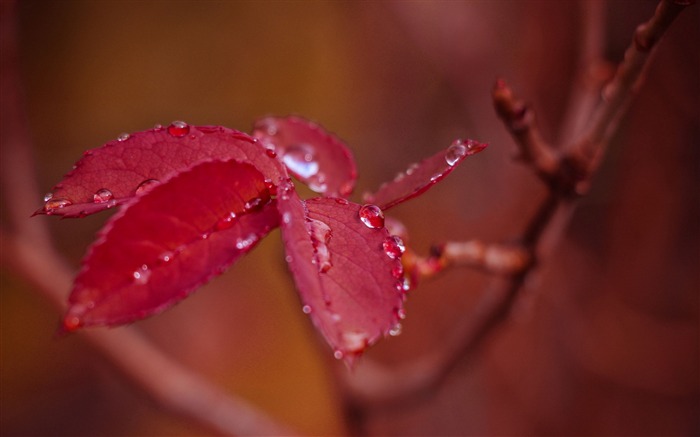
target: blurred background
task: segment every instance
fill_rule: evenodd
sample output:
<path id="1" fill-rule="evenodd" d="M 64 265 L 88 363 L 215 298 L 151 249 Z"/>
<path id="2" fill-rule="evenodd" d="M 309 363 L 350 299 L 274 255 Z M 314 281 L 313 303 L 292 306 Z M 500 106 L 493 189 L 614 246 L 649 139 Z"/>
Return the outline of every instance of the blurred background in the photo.
<path id="1" fill-rule="evenodd" d="M 39 184 L 35 206 L 84 152 L 120 135 L 181 119 L 193 124 L 218 124 L 247 131 L 257 116 L 299 114 L 317 121 L 346 141 L 354 152 L 360 174 L 355 200 L 412 163 L 445 147 L 456 137 L 469 137 L 492 144 L 424 196 L 391 210 L 409 228 L 411 246 L 424 255 L 432 243 L 475 238 L 496 242 L 516 237 L 546 192 L 531 171 L 511 160 L 516 148 L 493 112 L 489 92 L 496 78 L 503 77 L 535 108 L 544 136 L 555 143 L 574 78 L 582 12 L 574 1 L 392 2 L 176 1 L 23 1 L 19 3 L 20 57 Z M 664 39 L 646 81 L 615 138 L 589 196 L 582 200 L 562 241 L 527 286 L 508 323 L 498 330 L 476 358 L 459 367 L 437 393 L 423 402 L 369 417 L 370 432 L 383 435 L 700 435 L 700 109 L 700 54 L 698 50 L 700 6 L 685 10 Z M 182 363 L 305 433 L 330 436 L 343 430 L 328 364 L 331 351 L 317 340 L 284 265 L 278 231 L 232 268 L 171 310 L 125 329 L 138 329 Z M 60 314 L 4 263 L 0 276 L 1 318 L 1 435 L 131 436 L 201 436 L 202 430 L 166 414 L 114 372 L 79 336 L 53 338 Z M 488 276 L 455 268 L 411 291 L 402 336 L 383 341 L 366 354 L 389 365 L 404 363 L 432 349 L 477 302 Z M 606 7 L 606 57 L 619 61 L 636 25 L 650 17 L 656 2 L 609 1 Z M 43 216 L 61 253 L 75 269 L 108 213 L 75 221 Z"/>

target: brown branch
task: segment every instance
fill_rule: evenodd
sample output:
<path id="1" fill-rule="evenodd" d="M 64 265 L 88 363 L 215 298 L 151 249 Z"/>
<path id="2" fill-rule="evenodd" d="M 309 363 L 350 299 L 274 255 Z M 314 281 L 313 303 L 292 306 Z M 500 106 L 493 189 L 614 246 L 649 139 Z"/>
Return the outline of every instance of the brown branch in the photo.
<path id="1" fill-rule="evenodd" d="M 433 392 L 459 364 L 464 363 L 504 323 L 525 282 L 535 270 L 536 264 L 534 257 L 529 259 L 522 271 L 506 278 L 496 278 L 474 310 L 462 318 L 449 337 L 439 343 L 439 348 L 398 369 L 389 369 L 367 361 L 353 374 L 345 374 L 346 402 L 352 404 L 352 409 L 387 408 L 417 400 Z M 494 89 L 493 95 L 495 108 L 521 150 L 522 158 L 549 186 L 550 192 L 526 226 L 519 241 L 526 253 L 542 258 L 560 237 L 569 222 L 575 203 L 569 194 L 577 183 L 589 180 L 596 168 L 591 158 L 586 163 L 586 173 L 577 173 L 578 168 L 570 165 L 568 156 L 557 158 L 551 148 L 542 139 L 534 123 L 534 114 L 523 102 L 515 98 L 505 82 L 499 81 Z M 586 156 L 596 155 L 596 160 L 605 151 L 602 145 L 607 142 L 632 95 L 641 82 L 643 70 L 649 58 L 649 52 L 683 6 L 663 0 L 651 20 L 637 29 L 634 41 L 609 88 L 608 101 L 593 114 L 591 125 L 575 153 Z M 478 245 L 467 243 L 463 247 L 466 259 L 480 258 Z M 590 106 L 574 104 L 581 111 Z M 596 148 L 589 150 L 592 144 L 597 144 Z"/>
<path id="2" fill-rule="evenodd" d="M 72 282 L 72 273 L 53 248 L 43 219 L 28 219 L 39 198 L 27 122 L 23 108 L 17 46 L 16 3 L 2 1 L 2 97 L 0 107 L 2 126 L 2 192 L 9 222 L 7 229 L 0 229 L 0 259 L 13 272 L 28 282 L 62 312 L 66 309 L 66 298 Z M 101 353 L 124 377 L 166 411 L 180 418 L 188 419 L 209 432 L 224 435 L 291 435 L 292 431 L 241 399 L 229 395 L 174 361 L 141 336 L 135 328 L 123 328 L 108 331 L 104 330 L 87 331 L 76 335 Z"/>
<path id="3" fill-rule="evenodd" d="M 613 80 L 603 89 L 603 102 L 592 115 L 583 136 L 569 145 L 565 163 L 578 177 L 582 183 L 577 190 L 582 191 L 586 189 L 586 183 L 598 165 L 603 154 L 622 117 L 625 113 L 631 100 L 637 93 L 644 78 L 644 74 L 659 41 L 681 11 L 693 2 L 681 0 L 662 0 L 657 7 L 653 16 L 645 23 L 639 25 L 634 32 L 632 42 L 625 53 L 623 62 L 619 66 Z"/>

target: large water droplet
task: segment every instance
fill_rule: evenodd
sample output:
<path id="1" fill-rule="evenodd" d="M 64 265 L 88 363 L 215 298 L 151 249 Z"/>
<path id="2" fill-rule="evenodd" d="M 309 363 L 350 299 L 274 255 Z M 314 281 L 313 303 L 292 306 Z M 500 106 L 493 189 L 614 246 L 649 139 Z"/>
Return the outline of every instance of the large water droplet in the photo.
<path id="1" fill-rule="evenodd" d="M 389 235 L 383 243 L 383 247 L 384 251 L 388 257 L 392 259 L 396 259 L 400 258 L 405 251 L 405 246 L 401 238 L 394 235 Z"/>
<path id="2" fill-rule="evenodd" d="M 50 213 L 57 209 L 60 209 L 72 205 L 72 201 L 68 199 L 59 197 L 55 198 L 53 197 L 46 201 L 44 206 L 44 210 L 48 213 Z"/>
<path id="3" fill-rule="evenodd" d="M 450 145 L 446 151 L 445 156 L 445 160 L 448 165 L 453 166 L 462 158 L 466 155 L 467 151 L 467 147 L 461 139 L 457 139 Z"/>
<path id="4" fill-rule="evenodd" d="M 130 134 L 128 133 L 122 133 L 118 136 L 117 140 L 120 142 L 122 142 L 127 140 L 130 138 Z"/>
<path id="5" fill-rule="evenodd" d="M 105 203 L 113 199 L 114 197 L 113 193 L 109 190 L 105 188 L 103 188 L 99 190 L 93 195 L 93 202 L 96 203 Z"/>
<path id="6" fill-rule="evenodd" d="M 384 227 L 384 215 L 382 211 L 378 206 L 371 204 L 366 204 L 361 207 L 358 214 L 361 221 L 369 228 L 376 229 Z"/>
<path id="7" fill-rule="evenodd" d="M 173 136 L 178 138 L 183 137 L 188 134 L 190 130 L 190 126 L 186 122 L 182 121 L 174 121 L 168 126 L 167 130 L 169 134 Z"/>
<path id="8" fill-rule="evenodd" d="M 302 178 L 309 178 L 319 172 L 319 165 L 315 158 L 314 150 L 313 147 L 307 144 L 297 144 L 289 147 L 284 151 L 284 155 L 282 159 L 284 163 L 291 172 Z"/>
<path id="9" fill-rule="evenodd" d="M 136 195 L 140 195 L 148 191 L 161 182 L 155 179 L 148 179 L 144 181 L 136 188 L 135 193 Z"/>
<path id="10" fill-rule="evenodd" d="M 331 228 L 325 223 L 319 220 L 309 219 L 307 225 L 310 232 L 314 253 L 312 261 L 317 266 L 319 273 L 326 273 L 332 266 L 331 255 L 328 246 L 331 236 Z"/>

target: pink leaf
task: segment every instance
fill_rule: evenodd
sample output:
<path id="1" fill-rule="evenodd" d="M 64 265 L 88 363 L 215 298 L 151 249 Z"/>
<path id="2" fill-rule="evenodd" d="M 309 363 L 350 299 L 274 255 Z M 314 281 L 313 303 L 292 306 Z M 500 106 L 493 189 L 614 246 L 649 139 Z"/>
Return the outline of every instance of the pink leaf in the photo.
<path id="1" fill-rule="evenodd" d="M 484 149 L 488 145 L 471 140 L 464 141 L 456 140 L 446 149 L 416 164 L 411 165 L 406 171 L 398 174 L 393 181 L 383 184 L 376 192 L 365 197 L 366 201 L 379 205 L 381 209 L 386 210 L 404 201 L 419 195 L 444 178 L 460 163 L 468 156 L 474 155 Z"/>
<path id="2" fill-rule="evenodd" d="M 182 122 L 175 122 L 166 128 L 160 127 L 130 135 L 125 134 L 99 148 L 86 151 L 83 157 L 46 198 L 44 206 L 36 214 L 53 214 L 68 217 L 80 217 L 112 207 L 148 190 L 171 175 L 203 160 L 210 159 L 235 159 L 251 163 L 272 183 L 276 184 L 280 178 L 286 178 L 287 174 L 283 165 L 256 140 L 245 133 L 219 126 L 192 126 Z"/>
<path id="3" fill-rule="evenodd" d="M 109 220 L 86 256 L 70 297 L 70 306 L 64 321 L 64 331 L 71 331 L 83 326 L 123 324 L 151 315 L 171 306 L 227 267 L 250 249 L 278 223 L 278 213 L 261 173 L 250 164 L 230 160 L 203 162 L 160 183 L 143 195 L 135 198 Z"/>
<path id="4" fill-rule="evenodd" d="M 334 135 L 328 133 L 320 126 L 303 118 L 291 116 L 289 117 L 266 117 L 258 120 L 254 125 L 253 135 L 267 146 L 273 148 L 293 175 L 306 184 L 313 190 L 324 195 L 346 197 L 352 193 L 357 175 L 355 164 L 351 153 L 344 143 Z"/>
<path id="5" fill-rule="evenodd" d="M 359 217 L 364 207 L 339 198 L 316 198 L 303 202 L 292 189 L 288 187 L 278 198 L 278 208 L 281 214 L 281 227 L 287 253 L 287 260 L 300 293 L 304 312 L 309 314 L 314 324 L 334 350 L 336 358 L 344 358 L 349 364 L 369 346 L 388 333 L 396 336 L 400 327 L 399 321 L 403 314 L 403 271 L 400 260 L 402 248 L 398 239 L 390 236 L 387 230 L 377 222 L 369 226 Z"/>

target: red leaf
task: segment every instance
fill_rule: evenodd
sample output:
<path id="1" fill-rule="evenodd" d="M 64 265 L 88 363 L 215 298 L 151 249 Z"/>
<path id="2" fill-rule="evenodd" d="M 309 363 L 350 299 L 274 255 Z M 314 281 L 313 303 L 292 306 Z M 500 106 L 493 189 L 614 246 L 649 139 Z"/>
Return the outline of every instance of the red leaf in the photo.
<path id="1" fill-rule="evenodd" d="M 352 193 L 357 175 L 355 163 L 351 153 L 347 147 L 340 139 L 324 130 L 321 126 L 300 117 L 292 116 L 288 117 L 266 117 L 258 120 L 254 125 L 253 136 L 260 139 L 262 143 L 275 150 L 292 174 L 307 185 L 313 190 L 326 196 L 347 197 Z"/>
<path id="2" fill-rule="evenodd" d="M 404 201 L 419 195 L 444 178 L 460 163 L 468 156 L 474 155 L 484 149 L 488 145 L 471 140 L 466 141 L 456 140 L 446 149 L 416 164 L 411 165 L 406 171 L 397 175 L 393 181 L 384 184 L 373 194 L 365 196 L 365 200 L 380 206 L 384 211 Z"/>
<path id="3" fill-rule="evenodd" d="M 230 160 L 202 162 L 164 181 L 143 195 L 135 198 L 109 220 L 86 256 L 70 297 L 70 307 L 64 321 L 64 330 L 70 331 L 82 326 L 111 325 L 127 323 L 156 313 L 174 304 L 224 269 L 249 250 L 278 223 L 278 213 L 268 191 L 262 174 L 250 164 Z"/>
<path id="4" fill-rule="evenodd" d="M 98 212 L 124 202 L 177 172 L 206 159 L 235 159 L 251 163 L 268 179 L 275 184 L 288 174 L 281 163 L 267 155 L 264 147 L 256 140 L 245 133 L 219 126 L 191 126 L 181 122 L 175 122 L 166 128 L 160 127 L 129 135 L 125 134 L 99 148 L 86 151 L 82 159 L 77 162 L 74 169 L 65 176 L 62 181 L 53 188 L 53 193 L 37 214 L 53 214 L 68 217 L 79 217 Z"/>
<path id="5" fill-rule="evenodd" d="M 278 208 L 281 213 L 281 229 L 287 252 L 287 260 L 301 296 L 304 312 L 309 314 L 314 324 L 334 350 L 336 358 L 344 358 L 349 364 L 367 347 L 388 333 L 396 335 L 403 312 L 403 271 L 400 260 L 400 248 L 395 247 L 396 241 L 383 226 L 370 228 L 360 218 L 361 206 L 339 198 L 318 198 L 302 201 L 292 189 L 287 189 L 278 198 Z"/>

